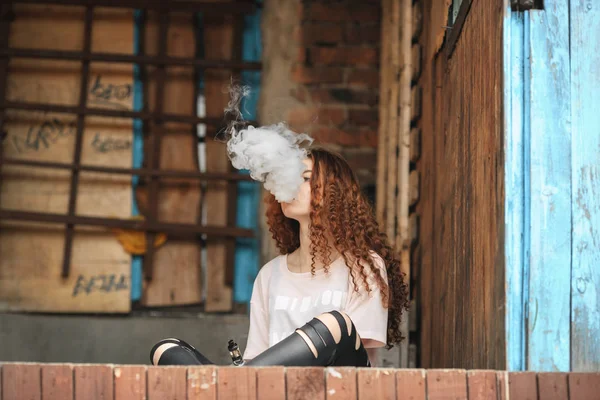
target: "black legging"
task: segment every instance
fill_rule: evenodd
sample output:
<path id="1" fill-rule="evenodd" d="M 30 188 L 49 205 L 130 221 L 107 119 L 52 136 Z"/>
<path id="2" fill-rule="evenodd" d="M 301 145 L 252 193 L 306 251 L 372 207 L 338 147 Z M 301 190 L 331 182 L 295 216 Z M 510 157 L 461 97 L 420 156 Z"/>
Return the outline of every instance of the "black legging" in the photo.
<path id="1" fill-rule="evenodd" d="M 315 357 L 311 349 L 302 336 L 296 332 L 266 350 L 245 364 L 247 366 L 269 366 L 273 365 L 286 366 L 340 366 L 371 367 L 368 355 L 361 342 L 356 350 L 357 333 L 353 322 L 349 335 L 345 317 L 337 311 L 331 311 L 325 314 L 331 314 L 336 320 L 341 331 L 341 339 L 337 344 L 330 330 L 319 318 L 314 318 L 299 329 L 307 336 L 317 350 L 317 357 Z M 209 365 L 214 364 L 192 346 L 178 339 L 166 339 L 157 343 L 151 350 L 150 358 L 153 365 L 155 351 L 162 345 L 170 343 L 174 345 L 163 352 L 156 365 Z"/>

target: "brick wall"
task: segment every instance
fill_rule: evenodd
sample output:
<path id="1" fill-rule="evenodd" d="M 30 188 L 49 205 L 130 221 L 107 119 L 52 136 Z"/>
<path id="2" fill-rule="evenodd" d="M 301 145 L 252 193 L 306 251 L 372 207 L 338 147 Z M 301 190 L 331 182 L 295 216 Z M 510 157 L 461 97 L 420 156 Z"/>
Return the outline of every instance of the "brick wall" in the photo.
<path id="1" fill-rule="evenodd" d="M 336 148 L 350 161 L 359 176 L 363 188 L 375 183 L 375 176 L 378 118 L 380 23 L 381 8 L 380 1 L 362 1 L 352 0 L 330 1 L 304 0 L 298 3 L 297 17 L 299 21 L 295 28 L 293 38 L 296 43 L 297 51 L 290 73 L 293 86 L 290 93 L 298 102 L 287 110 L 285 118 L 293 130 L 310 133 L 319 143 Z"/>
<path id="2" fill-rule="evenodd" d="M 357 174 L 364 191 L 373 199 L 374 187 L 376 181 L 379 73 L 380 21 L 381 8 L 380 1 L 340 0 L 287 0 L 264 2 L 262 21 L 263 49 L 261 80 L 261 93 L 258 106 L 260 124 L 271 124 L 286 120 L 295 131 L 308 133 L 320 143 L 340 152 L 349 162 Z M 278 254 L 263 217 L 260 222 L 262 234 L 261 260 L 267 262 Z M 264 217 L 264 208 L 259 213 Z"/>

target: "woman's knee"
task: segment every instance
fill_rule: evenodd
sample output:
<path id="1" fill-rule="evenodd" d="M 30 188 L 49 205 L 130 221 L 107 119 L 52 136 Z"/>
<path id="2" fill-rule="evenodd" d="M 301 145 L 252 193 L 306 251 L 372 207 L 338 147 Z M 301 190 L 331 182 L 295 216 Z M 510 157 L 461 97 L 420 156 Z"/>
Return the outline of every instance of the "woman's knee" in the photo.
<path id="1" fill-rule="evenodd" d="M 330 331 L 336 343 L 340 342 L 342 338 L 342 332 L 344 328 L 338 318 L 333 314 L 336 313 L 344 319 L 345 323 L 345 333 L 349 338 L 352 334 L 352 331 L 356 329 L 352 320 L 345 312 L 341 311 L 331 311 L 323 313 L 316 317 L 318 319 L 325 324 Z M 359 349 L 361 340 L 357 331 L 356 333 L 356 338 L 355 349 Z"/>

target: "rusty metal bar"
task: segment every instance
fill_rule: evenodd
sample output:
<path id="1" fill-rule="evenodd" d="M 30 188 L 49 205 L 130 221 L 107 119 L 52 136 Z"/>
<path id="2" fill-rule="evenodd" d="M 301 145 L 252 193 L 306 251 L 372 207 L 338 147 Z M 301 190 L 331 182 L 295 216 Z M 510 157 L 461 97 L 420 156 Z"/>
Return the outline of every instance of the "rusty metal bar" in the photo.
<path id="1" fill-rule="evenodd" d="M 0 209 L 0 219 L 7 220 L 24 221 L 73 225 L 93 226 L 155 232 L 163 232 L 170 236 L 191 237 L 205 234 L 217 237 L 254 237 L 255 233 L 250 229 L 231 227 L 209 226 L 204 226 L 192 224 L 164 223 L 140 220 L 134 220 L 61 214 L 30 212 L 11 210 L 4 210 Z"/>
<path id="2" fill-rule="evenodd" d="M 209 2 L 177 0 L 168 2 L 169 11 L 174 12 L 201 12 L 207 14 L 246 14 L 254 12 L 258 8 L 257 4 L 250 2 Z M 79 6 L 113 7 L 118 8 L 128 8 L 154 10 L 164 10 L 164 3 L 168 0 L 67 0 L 13 0 L 14 3 L 37 4 L 47 4 Z"/>
<path id="3" fill-rule="evenodd" d="M 12 48 L 0 50 L 0 55 L 19 58 L 46 59 L 100 62 L 129 63 L 141 63 L 151 65 L 182 66 L 191 66 L 202 69 L 221 69 L 244 70 L 259 70 L 263 67 L 260 62 L 247 62 L 228 60 L 211 60 L 195 58 L 175 57 L 164 55 L 150 56 L 152 55 L 133 55 L 110 53 L 91 53 L 87 54 L 79 51 L 47 50 Z"/>
<path id="4" fill-rule="evenodd" d="M 154 169 L 142 168 L 126 168 L 84 165 L 75 166 L 75 164 L 16 159 L 16 158 L 3 158 L 4 165 L 16 165 L 32 167 L 37 167 L 84 171 L 106 173 L 129 175 L 151 176 L 171 178 L 183 178 L 198 179 L 202 181 L 252 181 L 251 176 L 234 173 L 228 173 L 208 172 L 204 173 L 195 171 Z"/>
<path id="5" fill-rule="evenodd" d="M 24 102 L 16 102 L 10 101 L 0 105 L 0 109 L 13 109 L 33 111 L 38 111 L 62 113 L 81 115 L 100 116 L 123 118 L 131 118 L 147 120 L 161 120 L 167 122 L 175 122 L 195 124 L 199 123 L 203 123 L 213 127 L 223 125 L 226 119 L 212 118 L 200 118 L 193 116 L 170 114 L 160 114 L 147 111 L 133 111 L 117 110 L 71 106 Z"/>
<path id="6" fill-rule="evenodd" d="M 85 121 L 85 115 L 79 114 L 77 118 L 74 152 L 74 163 L 75 169 L 73 169 L 71 175 L 70 190 L 68 206 L 68 216 L 75 216 L 76 203 L 79 181 L 79 167 L 81 159 Z M 74 228 L 72 224 L 67 224 L 65 235 L 65 240 L 63 258 L 63 263 L 61 275 L 64 279 L 69 276 Z M 85 60 L 82 63 L 81 81 L 80 81 L 79 108 L 85 108 L 87 101 L 87 94 L 90 71 L 90 62 Z M 94 10 L 93 6 L 88 6 L 86 10 L 84 26 L 84 53 L 88 54 L 91 50 L 92 34 L 92 27 Z"/>
<path id="7" fill-rule="evenodd" d="M 148 163 L 151 169 L 158 169 L 160 164 L 161 147 L 162 135 L 164 131 L 164 126 L 161 120 L 155 120 L 152 126 L 148 143 L 149 162 Z M 158 42 L 158 55 L 163 58 L 167 53 L 167 41 L 169 21 L 169 14 L 165 8 L 160 13 L 159 19 Z M 166 69 L 164 65 L 159 65 L 156 74 L 156 80 L 155 113 L 160 114 L 163 112 L 164 104 L 163 100 L 165 87 L 166 75 Z M 144 256 L 143 266 L 144 276 L 146 280 L 152 280 L 153 276 L 153 266 L 154 250 L 153 245 L 155 238 L 154 232 L 147 232 L 146 237 L 147 247 L 147 251 Z M 148 193 L 149 199 L 149 213 L 148 217 L 150 221 L 155 222 L 158 218 L 158 210 L 159 186 L 157 178 L 151 176 Z"/>
<path id="8" fill-rule="evenodd" d="M 543 0 L 511 0 L 511 9 L 514 11 L 525 11 L 535 9 L 544 10 L 544 5 Z"/>
<path id="9" fill-rule="evenodd" d="M 9 3 L 0 5 L 0 48 L 7 48 L 9 43 L 10 22 L 12 17 L 12 9 L 10 1 Z M 6 90 L 6 85 L 8 77 L 8 69 L 9 59 L 4 57 L 0 59 L 0 102 L 5 98 Z M 4 110 L 0 109 L 0 188 L 2 183 L 2 172 L 1 174 L 3 159 L 3 150 L 2 141 L 6 138 L 6 134 L 3 128 L 4 124 L 5 113 Z"/>

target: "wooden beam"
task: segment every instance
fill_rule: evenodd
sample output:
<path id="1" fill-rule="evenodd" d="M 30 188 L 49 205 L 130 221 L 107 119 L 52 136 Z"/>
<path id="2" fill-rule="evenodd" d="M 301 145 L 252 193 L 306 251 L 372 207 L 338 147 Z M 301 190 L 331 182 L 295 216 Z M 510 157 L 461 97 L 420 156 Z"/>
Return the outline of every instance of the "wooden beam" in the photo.
<path id="1" fill-rule="evenodd" d="M 572 371 L 600 371 L 600 241 L 600 178 L 600 161 L 598 157 L 600 146 L 600 136 L 597 131 L 600 124 L 600 88 L 598 84 L 600 57 L 600 9 L 589 2 L 571 2 L 569 11 L 570 25 L 570 48 L 571 128 L 571 141 L 572 155 L 571 159 L 572 249 L 571 296 L 571 359 L 570 366 Z"/>

